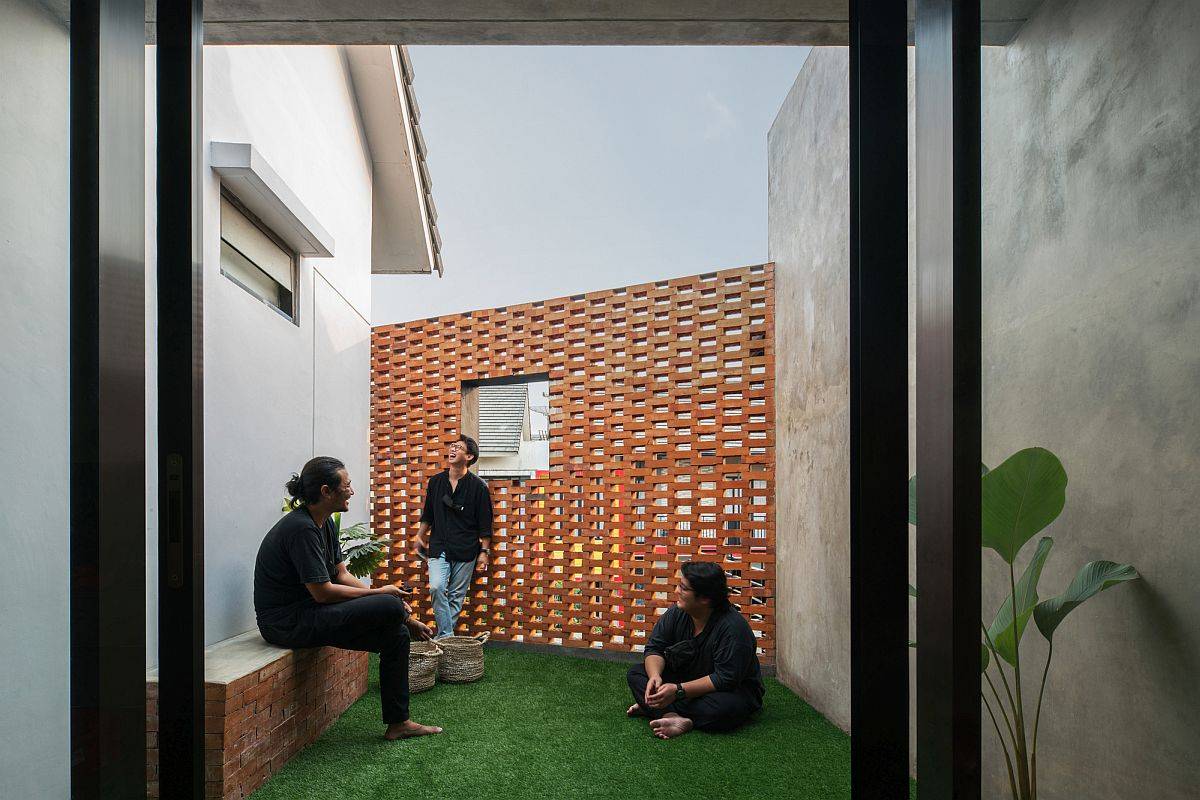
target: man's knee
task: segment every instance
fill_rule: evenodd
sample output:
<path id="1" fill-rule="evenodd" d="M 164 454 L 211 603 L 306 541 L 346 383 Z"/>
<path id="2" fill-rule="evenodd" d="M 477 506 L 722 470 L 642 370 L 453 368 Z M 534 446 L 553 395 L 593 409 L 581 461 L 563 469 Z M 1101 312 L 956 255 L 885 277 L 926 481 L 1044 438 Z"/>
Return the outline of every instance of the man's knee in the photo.
<path id="1" fill-rule="evenodd" d="M 629 669 L 627 673 L 627 681 L 630 685 L 643 684 L 648 683 L 649 677 L 643 664 L 636 664 Z"/>
<path id="2" fill-rule="evenodd" d="M 405 602 L 402 598 L 392 595 L 382 595 L 386 602 L 383 606 L 383 611 L 385 618 L 389 623 L 394 622 L 403 622 L 407 619 L 408 613 L 405 607 Z"/>

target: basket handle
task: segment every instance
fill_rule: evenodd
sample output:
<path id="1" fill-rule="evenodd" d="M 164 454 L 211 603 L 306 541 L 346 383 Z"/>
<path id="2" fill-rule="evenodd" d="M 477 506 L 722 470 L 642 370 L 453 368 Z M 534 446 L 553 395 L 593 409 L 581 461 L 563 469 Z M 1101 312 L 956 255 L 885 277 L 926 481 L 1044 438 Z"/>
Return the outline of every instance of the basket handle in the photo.
<path id="1" fill-rule="evenodd" d="M 485 631 L 484 633 L 478 634 L 474 637 L 480 644 L 486 643 L 490 636 L 490 632 Z"/>

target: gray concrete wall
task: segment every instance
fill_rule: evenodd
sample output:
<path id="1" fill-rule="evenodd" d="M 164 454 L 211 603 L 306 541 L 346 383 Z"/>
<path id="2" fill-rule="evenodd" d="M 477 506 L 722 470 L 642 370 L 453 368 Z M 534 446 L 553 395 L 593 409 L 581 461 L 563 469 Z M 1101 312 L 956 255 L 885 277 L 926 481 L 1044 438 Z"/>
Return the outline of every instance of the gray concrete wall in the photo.
<path id="1" fill-rule="evenodd" d="M 9 499 L 0 507 L 0 547 L 9 557 L 0 595 L 0 795 L 17 798 L 66 798 L 69 793 L 69 756 L 68 435 L 68 118 L 69 36 L 60 22 L 31 0 L 0 0 L 0 272 L 4 277 L 4 291 L 0 293 L 0 383 L 3 387 L 0 433 L 0 485 L 8 488 Z"/>
<path id="2" fill-rule="evenodd" d="M 1192 84 L 1200 69 L 1200 4 L 1183 0 L 1048 0 L 1011 46 L 984 52 L 984 442 L 984 459 L 993 465 L 1022 447 L 1042 445 L 1060 454 L 1070 478 L 1066 510 L 1049 532 L 1057 541 L 1041 581 L 1043 597 L 1060 592 L 1083 562 L 1103 558 L 1134 563 L 1146 580 L 1109 591 L 1078 610 L 1059 631 L 1039 736 L 1039 794 L 1044 800 L 1196 797 L 1199 784 L 1200 626 L 1200 538 L 1196 532 L 1195 498 L 1200 484 L 1200 95 Z M 779 671 L 785 682 L 842 727 L 848 723 L 848 574 L 845 409 L 845 294 L 847 265 L 845 53 L 814 49 L 769 136 L 770 251 L 777 275 Z M 1008 797 L 1002 758 L 991 730 L 985 730 L 984 798 Z M 1001 561 L 989 551 L 985 553 L 985 615 L 991 619 L 1008 578 Z M 1033 630 L 1023 643 L 1029 665 L 1043 664 L 1045 641 Z M 1028 670 L 1026 693 L 1035 695 L 1039 669 Z"/>
<path id="3" fill-rule="evenodd" d="M 849 428 L 848 51 L 844 48 L 816 48 L 811 52 L 768 134 L 769 192 L 768 258 L 776 264 L 776 448 L 777 667 L 779 678 L 842 729 L 850 724 L 849 685 Z"/>
<path id="4" fill-rule="evenodd" d="M 1048 0 L 1008 48 L 984 52 L 983 453 L 992 465 L 1023 446 L 1044 445 L 1060 455 L 1069 477 L 1066 511 L 1049 532 L 1057 541 L 1040 583 L 1043 597 L 1060 592 L 1080 565 L 1096 558 L 1133 562 L 1146 579 L 1095 598 L 1066 621 L 1058 634 L 1039 741 L 1039 796 L 1045 800 L 1184 799 L 1200 796 L 1200 690 L 1200 554 L 1196 502 L 1200 481 L 1200 90 L 1200 4 L 1192 0 Z M 1008 789 L 993 736 L 987 736 L 985 796 L 1001 797 Z M 988 550 L 984 559 L 988 611 L 1000 605 L 1002 562 Z M 1045 643 L 1036 632 L 1024 640 L 1033 664 L 1041 665 Z"/>

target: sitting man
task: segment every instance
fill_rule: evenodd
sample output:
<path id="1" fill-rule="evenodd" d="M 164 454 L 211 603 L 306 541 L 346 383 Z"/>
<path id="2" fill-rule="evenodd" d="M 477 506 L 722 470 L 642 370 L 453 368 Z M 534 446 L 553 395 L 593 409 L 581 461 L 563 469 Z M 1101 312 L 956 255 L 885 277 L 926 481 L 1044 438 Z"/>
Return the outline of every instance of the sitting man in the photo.
<path id="1" fill-rule="evenodd" d="M 682 566 L 675 604 L 658 620 L 646 645 L 644 664 L 629 669 L 628 681 L 635 703 L 627 711 L 628 716 L 648 716 L 653 734 L 662 740 L 677 737 L 695 729 L 712 732 L 731 731 L 742 724 L 761 708 L 764 688 L 756 652 L 756 640 L 747 622 L 728 600 L 729 591 L 723 569 L 712 562 L 688 562 Z"/>
<path id="2" fill-rule="evenodd" d="M 389 584 L 370 589 L 349 573 L 340 546 L 333 512 L 346 512 L 353 489 L 343 462 L 329 457 L 316 457 L 286 484 L 295 508 L 280 519 L 267 534 L 258 551 L 254 576 L 254 599 L 258 628 L 266 642 L 288 648 L 334 647 L 379 653 L 383 720 L 387 727 L 384 738 L 394 740 L 442 732 L 442 728 L 418 724 L 410 719 L 408 681 L 410 636 L 428 640 L 433 634 L 429 627 L 411 617 L 401 589 Z"/>

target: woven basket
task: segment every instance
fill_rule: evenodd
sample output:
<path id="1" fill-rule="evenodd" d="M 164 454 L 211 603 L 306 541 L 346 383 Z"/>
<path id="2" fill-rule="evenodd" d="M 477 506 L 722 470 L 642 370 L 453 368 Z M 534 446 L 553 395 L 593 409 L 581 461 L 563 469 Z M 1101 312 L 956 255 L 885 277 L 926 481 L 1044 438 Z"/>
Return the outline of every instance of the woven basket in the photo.
<path id="1" fill-rule="evenodd" d="M 410 644 L 409 665 L 409 693 L 413 694 L 425 691 L 431 688 L 435 685 L 439 669 L 439 663 L 444 651 L 438 644 L 432 641 L 415 641 Z"/>
<path id="2" fill-rule="evenodd" d="M 444 650 L 439 662 L 438 676 L 441 681 L 449 683 L 465 683 L 479 680 L 484 675 L 484 662 L 483 645 L 490 635 L 486 632 L 475 636 L 449 636 L 438 639 L 437 643 Z"/>

